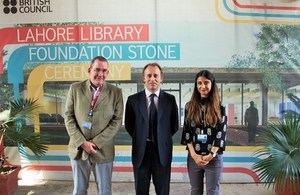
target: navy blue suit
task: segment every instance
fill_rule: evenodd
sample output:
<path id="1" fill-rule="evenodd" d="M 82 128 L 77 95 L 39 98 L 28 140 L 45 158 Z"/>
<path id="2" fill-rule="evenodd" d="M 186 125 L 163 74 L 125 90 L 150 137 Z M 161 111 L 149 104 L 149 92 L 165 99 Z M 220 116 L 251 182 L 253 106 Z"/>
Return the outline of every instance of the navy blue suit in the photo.
<path id="1" fill-rule="evenodd" d="M 179 127 L 178 120 L 178 109 L 175 98 L 174 96 L 165 92 L 161 90 L 158 98 L 157 131 L 157 138 L 156 143 L 151 146 L 151 153 L 156 153 L 157 161 L 153 162 L 159 165 L 164 169 L 171 169 L 173 143 L 172 136 L 177 132 Z M 144 166 L 145 159 L 147 155 L 149 141 L 147 141 L 147 135 L 149 123 L 145 90 L 144 90 L 133 95 L 129 96 L 126 104 L 125 117 L 125 127 L 128 132 L 132 138 L 132 160 L 133 166 L 135 171 Z M 168 181 L 160 181 L 167 178 L 161 174 L 151 173 L 154 181 L 156 191 L 157 193 L 161 190 L 157 188 L 156 181 L 158 183 L 162 182 L 166 184 L 165 182 L 170 182 L 170 176 L 168 176 Z M 152 161 L 146 169 L 152 170 L 152 168 L 157 167 Z M 137 187 L 137 180 L 142 179 L 141 177 L 137 178 L 136 172 L 135 174 L 135 182 Z M 145 182 L 145 188 L 147 188 L 147 181 L 139 182 L 139 186 Z M 161 187 L 165 186 L 169 191 L 169 186 L 161 185 Z"/>

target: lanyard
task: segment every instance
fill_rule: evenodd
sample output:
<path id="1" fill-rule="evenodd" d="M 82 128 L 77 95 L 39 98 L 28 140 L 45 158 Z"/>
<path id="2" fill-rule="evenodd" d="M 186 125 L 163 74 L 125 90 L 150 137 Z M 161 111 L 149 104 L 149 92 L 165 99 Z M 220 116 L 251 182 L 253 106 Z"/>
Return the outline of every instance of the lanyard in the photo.
<path id="1" fill-rule="evenodd" d="M 99 96 L 101 91 L 102 91 L 102 87 L 98 87 L 95 93 L 94 94 L 90 104 L 90 110 L 88 114 L 88 116 L 92 117 L 93 115 L 93 110 L 96 102 Z"/>

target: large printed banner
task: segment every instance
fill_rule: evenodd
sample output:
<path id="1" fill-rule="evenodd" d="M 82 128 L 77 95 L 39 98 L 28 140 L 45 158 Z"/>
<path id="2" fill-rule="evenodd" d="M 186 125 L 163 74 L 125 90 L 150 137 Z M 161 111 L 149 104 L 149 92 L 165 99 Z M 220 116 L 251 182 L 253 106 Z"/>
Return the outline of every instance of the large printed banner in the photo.
<path id="1" fill-rule="evenodd" d="M 163 61 L 164 66 L 175 67 L 191 67 L 200 65 L 204 67 L 224 67 L 225 63 L 229 61 L 232 55 L 239 54 L 254 50 L 254 35 L 258 30 L 257 24 L 299 24 L 299 17 L 300 9 L 298 1 L 276 0 L 271 1 L 251 0 L 242 1 L 238 0 L 216 0 L 207 2 L 190 0 L 182 5 L 182 1 L 173 1 L 171 4 L 165 1 L 156 2 L 152 1 L 143 2 L 135 1 L 122 5 L 116 0 L 110 1 L 80 0 L 76 1 L 70 0 L 60 1 L 56 0 L 20 1 L 2 1 L 0 16 L 0 35 L 1 39 L 0 48 L 5 51 L 9 51 L 7 56 L 0 57 L 0 75 L 2 73 L 8 57 L 14 50 L 10 46 L 18 47 L 22 45 L 49 44 L 100 43 L 100 45 L 88 51 L 73 51 L 82 52 L 87 55 L 104 54 L 109 60 L 126 61 L 131 60 L 133 67 L 144 65 L 140 61 L 154 60 Z M 67 60 L 84 60 L 74 52 L 72 56 L 66 56 Z M 58 58 L 51 58 L 51 60 L 62 61 Z M 105 9 L 101 9 L 101 5 L 105 5 Z M 227 23 L 235 23 L 234 27 Z M 125 48 L 121 51 L 122 43 Z M 125 45 L 129 42 L 132 46 Z M 91 60 L 89 55 L 86 60 Z"/>
<path id="2" fill-rule="evenodd" d="M 150 62 L 158 62 L 163 68 L 172 69 L 168 73 L 178 76 L 182 70 L 195 70 L 207 68 L 220 71 L 225 84 L 220 88 L 224 97 L 231 125 L 236 125 L 243 129 L 243 114 L 246 102 L 240 103 L 242 94 L 250 100 L 256 100 L 263 103 L 261 84 L 254 75 L 252 80 L 257 83 L 244 82 L 243 78 L 252 74 L 242 74 L 237 80 L 241 81 L 236 85 L 229 82 L 235 79 L 227 75 L 228 64 L 237 56 L 242 56 L 240 61 L 251 65 L 251 61 L 244 60 L 243 56 L 258 53 L 256 45 L 263 25 L 296 26 L 300 24 L 300 0 L 294 0 L 149 0 L 145 1 L 137 0 L 125 1 L 111 0 L 0 0 L 0 76 L 6 79 L 0 81 L 12 86 L 14 99 L 23 96 L 38 98 L 45 108 L 42 114 L 45 118 L 36 118 L 34 124 L 39 131 L 42 126 L 56 136 L 54 141 L 58 140 L 65 135 L 63 122 L 56 118 L 57 126 L 52 127 L 47 120 L 63 115 L 66 90 L 66 83 L 88 79 L 87 69 L 92 58 L 99 55 L 106 57 L 110 63 L 110 70 L 108 81 L 122 82 L 129 85 L 122 88 L 125 102 L 127 96 L 135 92 L 136 84 L 128 83 L 132 78 L 133 72 Z M 242 135 L 245 141 L 248 133 L 232 128 L 228 134 L 234 146 L 229 146 L 224 156 L 224 181 L 231 182 L 260 182 L 256 174 L 251 169 L 252 164 L 257 162 L 258 158 L 252 158 L 252 154 L 256 147 L 248 147 L 243 141 L 237 140 L 238 134 Z M 45 171 L 40 178 L 45 179 L 72 179 L 71 170 L 65 142 L 58 144 L 50 144 L 50 152 L 38 162 L 33 159 L 33 155 L 28 152 L 28 163 L 22 163 L 23 168 L 22 173 L 23 178 L 40 171 Z M 121 181 L 128 181 L 133 180 L 131 161 L 131 146 L 117 146 L 114 173 L 114 180 Z M 174 146 L 172 173 L 172 181 L 188 181 L 186 166 L 186 151 L 184 146 Z M 271 91 L 268 98 L 272 98 L 270 105 L 269 113 L 263 112 L 262 103 L 258 103 L 260 118 L 279 119 L 278 107 L 283 107 L 282 97 L 278 97 L 276 93 Z M 182 111 L 184 104 L 189 100 L 193 83 L 178 89 L 173 89 L 170 83 L 170 91 L 175 93 L 179 91 Z M 291 78 L 291 89 L 299 94 L 299 83 Z M 296 48 L 291 55 L 295 56 L 296 62 L 300 61 L 299 52 Z M 293 74 L 299 73 L 299 67 L 295 66 Z M 11 161 L 17 164 L 21 162 L 17 157 Z M 292 44 L 287 42 L 293 49 L 298 47 Z M 16 148 L 12 147 L 7 149 L 15 152 Z M 281 46 L 276 45 L 274 51 Z M 120 138 L 124 139 L 124 133 Z"/>
<path id="3" fill-rule="evenodd" d="M 94 56 L 101 55 L 105 56 L 111 61 L 124 61 L 159 60 L 180 60 L 180 45 L 177 43 L 143 43 L 149 40 L 149 26 L 144 24 L 128 25 L 95 25 L 61 26 L 30 27 L 8 28 L 2 29 L 0 33 L 4 35 L 11 34 L 12 39 L 8 39 L 0 44 L 2 50 L 8 44 L 14 44 L 19 46 L 13 51 L 7 61 L 7 66 L 8 82 L 13 84 L 15 97 L 17 98 L 19 94 L 19 84 L 24 83 L 23 69 L 24 65 L 31 63 L 53 63 L 76 62 L 89 62 Z M 118 77 L 113 80 L 120 80 Z M 18 56 L 24 56 L 21 58 Z"/>

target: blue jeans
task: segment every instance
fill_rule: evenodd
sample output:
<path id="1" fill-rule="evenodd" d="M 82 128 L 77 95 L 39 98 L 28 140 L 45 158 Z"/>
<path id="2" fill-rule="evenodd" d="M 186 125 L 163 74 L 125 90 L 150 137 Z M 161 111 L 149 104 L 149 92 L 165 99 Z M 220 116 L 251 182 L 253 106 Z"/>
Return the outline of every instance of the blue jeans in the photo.
<path id="1" fill-rule="evenodd" d="M 206 187 L 207 195 L 219 195 L 219 188 L 221 176 L 223 165 L 223 159 L 222 155 L 218 155 L 211 160 L 207 165 L 203 166 L 198 166 L 195 162 L 193 158 L 192 158 L 189 153 L 187 163 L 189 179 L 190 179 L 191 191 L 191 195 L 202 195 L 204 190 L 204 177 L 205 175 Z"/>
<path id="2" fill-rule="evenodd" d="M 97 190 L 99 195 L 111 195 L 111 186 L 112 174 L 113 162 L 105 163 L 92 163 L 89 159 L 84 161 L 85 160 L 75 160 L 71 159 L 71 163 L 72 167 L 74 183 L 73 195 L 86 195 L 88 190 L 91 171 L 92 170 L 94 175 L 97 186 Z"/>

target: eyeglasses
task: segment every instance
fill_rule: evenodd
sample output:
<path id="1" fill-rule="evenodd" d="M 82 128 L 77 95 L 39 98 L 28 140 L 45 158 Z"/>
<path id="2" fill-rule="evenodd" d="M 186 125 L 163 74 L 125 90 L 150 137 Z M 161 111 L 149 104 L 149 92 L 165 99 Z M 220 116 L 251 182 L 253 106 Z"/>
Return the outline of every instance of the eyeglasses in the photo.
<path id="1" fill-rule="evenodd" d="M 104 69 L 96 68 L 94 70 L 95 73 L 99 73 L 102 72 L 104 74 L 108 72 L 108 69 Z"/>

